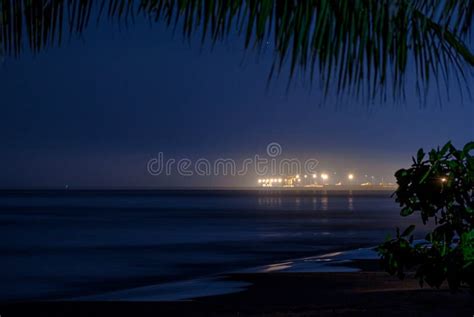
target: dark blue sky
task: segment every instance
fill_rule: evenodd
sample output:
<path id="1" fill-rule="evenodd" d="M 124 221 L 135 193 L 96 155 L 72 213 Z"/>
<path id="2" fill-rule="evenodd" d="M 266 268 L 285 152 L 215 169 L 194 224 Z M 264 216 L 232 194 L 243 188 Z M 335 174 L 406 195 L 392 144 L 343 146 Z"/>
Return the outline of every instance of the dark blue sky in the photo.
<path id="1" fill-rule="evenodd" d="M 255 174 L 239 177 L 207 177 L 149 176 L 146 169 L 147 161 L 161 151 L 168 157 L 196 159 L 226 157 L 238 160 L 257 154 L 264 154 L 268 143 L 277 142 L 283 146 L 283 156 L 319 159 L 321 169 L 342 172 L 350 170 L 388 179 L 396 169 L 407 165 L 418 148 L 435 146 L 451 140 L 458 146 L 474 139 L 474 108 L 471 100 L 465 98 L 462 104 L 454 89 L 451 100 L 439 106 L 435 89 L 431 90 L 426 109 L 412 93 L 408 95 L 406 103 L 402 105 L 354 102 L 347 98 L 336 107 L 333 95 L 321 106 L 322 98 L 317 87 L 310 91 L 296 82 L 287 93 L 285 72 L 266 89 L 272 54 L 268 52 L 258 57 L 253 51 L 244 51 L 241 39 L 233 37 L 211 49 L 198 43 L 188 43 L 164 27 L 138 25 L 119 32 L 113 27 L 89 30 L 83 37 L 35 56 L 24 54 L 18 59 L 6 59 L 0 69 L 2 113 L 0 117 L 0 187 L 63 187 L 66 183 L 71 187 L 103 187 L 253 185 Z M 473 78 L 468 76 L 470 89 L 474 91 Z"/>

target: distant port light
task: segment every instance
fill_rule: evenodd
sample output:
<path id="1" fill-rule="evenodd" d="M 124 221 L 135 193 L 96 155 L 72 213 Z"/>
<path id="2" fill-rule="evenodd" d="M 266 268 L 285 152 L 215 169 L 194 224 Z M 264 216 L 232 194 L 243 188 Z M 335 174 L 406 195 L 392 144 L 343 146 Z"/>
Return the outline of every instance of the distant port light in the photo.
<path id="1" fill-rule="evenodd" d="M 345 185 L 351 188 L 359 186 L 376 186 L 387 189 L 390 188 L 396 188 L 396 184 L 388 182 L 384 182 L 384 178 L 380 183 L 375 183 L 377 177 L 368 175 L 366 179 L 363 174 L 355 174 L 355 172 L 346 172 L 340 173 L 336 176 L 333 176 L 333 172 L 324 171 L 324 172 L 290 175 L 278 174 L 268 178 L 256 178 L 255 181 L 256 186 L 269 188 L 280 188 L 284 189 L 291 188 L 332 188 L 332 186 L 343 186 Z M 440 186 L 447 186 L 451 176 L 452 175 L 438 175 L 436 180 Z"/>

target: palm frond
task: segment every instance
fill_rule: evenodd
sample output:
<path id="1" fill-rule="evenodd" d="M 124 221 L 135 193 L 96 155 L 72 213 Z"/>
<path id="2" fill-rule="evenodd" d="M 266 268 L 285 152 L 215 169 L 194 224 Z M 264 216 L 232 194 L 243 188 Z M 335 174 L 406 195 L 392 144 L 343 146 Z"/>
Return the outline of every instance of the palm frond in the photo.
<path id="1" fill-rule="evenodd" d="M 372 98 L 386 95 L 388 89 L 395 98 L 403 98 L 409 68 L 415 68 L 416 84 L 420 92 L 426 92 L 433 79 L 438 86 L 442 80 L 447 90 L 452 85 L 449 81 L 451 74 L 455 74 L 460 89 L 469 88 L 466 83 L 473 75 L 474 55 L 467 42 L 470 36 L 474 14 L 474 0 L 347 0 L 343 1 L 323 0 L 127 0 L 0 0 L 0 46 L 6 56 L 19 56 L 27 48 L 35 53 L 54 45 L 61 45 L 64 36 L 81 35 L 92 21 L 112 20 L 121 23 L 130 23 L 138 16 L 180 28 L 184 37 L 200 36 L 203 41 L 218 42 L 235 31 L 242 35 L 245 49 L 261 49 L 270 38 L 276 53 L 270 76 L 288 67 L 290 81 L 298 71 L 307 79 L 318 78 L 326 94 L 331 88 L 340 94 L 350 92 L 358 96 L 363 94 Z"/>

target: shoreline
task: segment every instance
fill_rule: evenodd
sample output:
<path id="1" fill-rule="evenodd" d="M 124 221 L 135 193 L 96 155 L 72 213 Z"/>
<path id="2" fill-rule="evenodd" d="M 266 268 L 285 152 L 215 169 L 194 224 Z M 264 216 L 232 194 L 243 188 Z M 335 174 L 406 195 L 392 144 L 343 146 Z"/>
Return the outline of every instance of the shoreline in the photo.
<path id="1" fill-rule="evenodd" d="M 262 187 L 178 187 L 156 188 L 67 188 L 6 188 L 0 189 L 0 195 L 18 195 L 41 194 L 99 194 L 124 194 L 155 195 L 179 193 L 183 195 L 190 194 L 205 194 L 209 193 L 227 195 L 235 193 L 240 194 L 257 194 L 274 195 L 289 194 L 294 195 L 309 194 L 332 193 L 332 194 L 353 192 L 357 194 L 374 193 L 392 193 L 398 187 L 394 186 L 382 186 L 374 185 L 370 186 L 348 185 L 341 186 L 331 185 L 325 185 L 322 187 L 271 187 L 266 188 Z"/>
<path id="2" fill-rule="evenodd" d="M 232 286 L 229 292 L 211 293 L 206 287 L 216 287 L 204 284 L 200 285 L 202 293 L 197 293 L 189 299 L 155 301 L 151 298 L 147 299 L 131 298 L 119 300 L 109 297 L 98 297 L 94 300 L 82 300 L 0 303 L 0 315 L 5 316 L 102 316 L 106 315 L 121 316 L 284 316 L 444 316 L 471 316 L 474 311 L 474 302 L 470 293 L 466 289 L 454 295 L 444 286 L 439 290 L 428 288 L 421 288 L 411 273 L 402 281 L 381 271 L 371 249 L 364 248 L 350 251 L 338 252 L 288 261 L 250 269 L 239 272 L 222 274 L 214 280 Z M 150 288 L 151 295 L 157 290 Z M 278 269 L 267 271 L 269 267 Z M 315 271 L 310 271 L 312 265 Z"/>
<path id="3" fill-rule="evenodd" d="M 281 273 L 342 273 L 375 270 L 379 269 L 377 253 L 371 248 L 358 248 L 341 251 L 334 251 L 317 255 L 284 260 L 269 264 L 245 268 L 203 276 L 192 279 L 178 280 L 169 282 L 122 289 L 95 294 L 54 299 L 51 301 L 78 301 L 85 302 L 89 301 L 96 302 L 104 301 L 149 302 L 180 301 L 186 301 L 198 298 L 231 294 L 247 290 L 252 284 L 245 280 L 240 280 L 234 277 L 256 274 Z M 235 278 L 228 279 L 229 275 Z"/>
<path id="4" fill-rule="evenodd" d="M 254 273 L 232 274 L 224 278 L 229 281 L 245 281 L 251 284 L 246 290 L 230 294 L 201 297 L 186 301 L 142 302 L 105 301 L 91 302 L 73 301 L 19 303 L 13 304 L 0 304 L 0 313 L 4 316 L 107 316 L 271 316 L 383 316 L 471 316 L 474 309 L 474 302 L 470 293 L 464 290 L 457 294 L 452 294 L 445 288 L 434 290 L 426 288 L 420 289 L 417 281 L 411 276 L 402 281 L 383 272 L 351 272 L 349 273 Z"/>

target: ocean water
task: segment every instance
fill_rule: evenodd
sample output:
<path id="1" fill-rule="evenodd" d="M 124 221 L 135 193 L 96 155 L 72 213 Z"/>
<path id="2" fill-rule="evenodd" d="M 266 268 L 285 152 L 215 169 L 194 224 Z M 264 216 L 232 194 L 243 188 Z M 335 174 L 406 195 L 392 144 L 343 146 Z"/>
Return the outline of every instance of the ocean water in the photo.
<path id="1" fill-rule="evenodd" d="M 416 218 L 400 218 L 398 206 L 387 192 L 303 192 L 204 190 L 170 190 L 166 191 L 58 191 L 2 192 L 0 198 L 0 301 L 47 300 L 83 298 L 138 288 L 159 289 L 164 296 L 168 290 L 161 285 L 186 285 L 187 281 L 205 279 L 216 274 L 272 264 L 292 259 L 373 246 L 384 240 L 389 233 L 393 234 L 395 226 L 404 227 L 411 223 L 417 223 Z"/>

